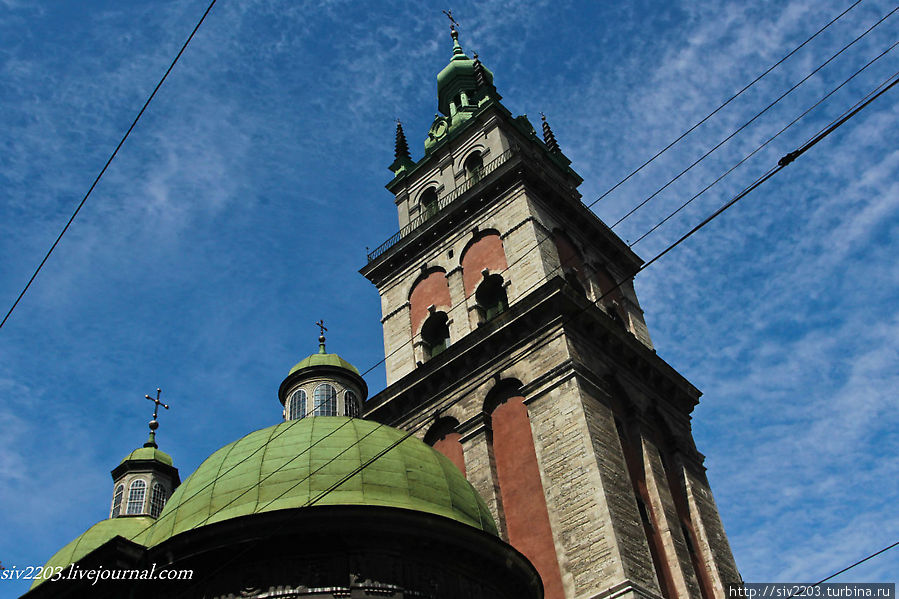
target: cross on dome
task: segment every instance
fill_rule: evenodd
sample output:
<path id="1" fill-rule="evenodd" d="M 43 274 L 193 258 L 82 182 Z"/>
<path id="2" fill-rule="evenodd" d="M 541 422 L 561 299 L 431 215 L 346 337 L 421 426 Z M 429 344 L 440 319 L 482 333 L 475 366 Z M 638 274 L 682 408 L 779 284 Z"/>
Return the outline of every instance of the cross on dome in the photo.
<path id="1" fill-rule="evenodd" d="M 325 345 L 325 337 L 324 333 L 328 330 L 324 325 L 323 318 L 314 324 L 320 328 L 319 345 L 319 354 L 326 354 Z"/>
<path id="2" fill-rule="evenodd" d="M 160 401 L 161 388 L 157 388 L 155 399 L 148 394 L 145 394 L 145 398 L 154 402 L 154 410 L 152 419 L 149 423 L 150 432 L 148 440 L 144 445 L 144 447 L 149 447 L 158 448 L 158 447 L 155 441 L 155 432 L 159 425 L 158 420 L 158 410 L 159 406 L 163 406 L 166 410 L 170 409 L 168 405 Z"/>

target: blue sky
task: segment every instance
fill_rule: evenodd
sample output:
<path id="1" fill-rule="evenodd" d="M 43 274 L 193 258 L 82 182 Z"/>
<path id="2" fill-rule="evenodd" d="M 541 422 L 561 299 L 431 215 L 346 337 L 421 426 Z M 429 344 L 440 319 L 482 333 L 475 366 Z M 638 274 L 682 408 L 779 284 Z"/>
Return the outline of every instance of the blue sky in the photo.
<path id="1" fill-rule="evenodd" d="M 376 247 L 398 228 L 391 195 L 382 187 L 390 178 L 395 117 L 402 118 L 416 160 L 436 108 L 435 77 L 451 56 L 444 6 L 407 3 L 220 1 L 0 336 L 0 559 L 5 567 L 37 565 L 108 512 L 112 488 L 108 470 L 145 439 L 151 404 L 142 398 L 159 386 L 172 409 L 162 414 L 159 441 L 186 477 L 214 449 L 280 419 L 277 388 L 290 366 L 316 349 L 316 319 L 329 324 L 329 347 L 365 371 L 383 357 L 378 293 L 359 273 L 367 246 Z M 895 258 L 899 225 L 899 106 L 895 89 L 642 275 L 636 285 L 658 353 L 705 393 L 694 415 L 694 432 L 740 569 L 746 581 L 814 581 L 899 538 L 899 399 L 899 269 Z M 511 3 L 489 0 L 454 4 L 465 50 L 478 52 L 512 112 L 548 116 L 560 144 L 585 180 L 580 192 L 591 201 L 849 5 L 849 0 L 758 2 L 667 1 Z M 203 11 L 208 2 L 47 2 L 0 0 L 0 302 L 5 313 Z M 609 225 L 893 7 L 889 2 L 867 0 L 684 141 L 593 208 Z M 614 230 L 632 240 L 899 38 L 899 15 L 894 15 L 749 128 Z M 644 259 L 652 256 L 899 68 L 891 52 L 750 161 L 634 248 Z M 897 581 L 899 549 L 843 575 L 843 581 Z M 384 387 L 382 368 L 366 376 L 373 393 Z M 4 581 L 0 596 L 18 596 L 26 586 Z"/>

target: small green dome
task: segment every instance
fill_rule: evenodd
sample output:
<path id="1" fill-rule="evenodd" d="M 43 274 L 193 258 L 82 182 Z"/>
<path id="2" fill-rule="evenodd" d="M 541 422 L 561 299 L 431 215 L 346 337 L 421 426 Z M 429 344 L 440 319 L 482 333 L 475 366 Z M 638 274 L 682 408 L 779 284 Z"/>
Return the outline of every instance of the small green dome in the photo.
<path id="1" fill-rule="evenodd" d="M 408 438 L 327 494 L 322 494 L 403 437 L 405 432 L 371 421 L 341 417 L 317 417 L 291 421 L 254 432 L 216 451 L 172 495 L 146 539 L 149 545 L 156 545 L 173 536 L 208 524 L 258 513 L 307 506 L 312 499 L 316 505 L 360 505 L 392 507 L 437 514 L 496 535 L 496 526 L 484 502 L 464 476 L 448 458 L 416 438 Z"/>
<path id="2" fill-rule="evenodd" d="M 54 554 L 45 565 L 45 570 L 50 571 L 57 567 L 64 568 L 71 564 L 76 562 L 114 537 L 121 536 L 136 543 L 143 544 L 148 529 L 154 522 L 153 518 L 145 516 L 126 516 L 100 521 Z M 43 580 L 35 580 L 31 587 L 36 587 Z"/>
<path id="3" fill-rule="evenodd" d="M 360 374 L 357 368 L 336 354 L 322 353 L 317 353 L 309 356 L 292 367 L 289 372 L 288 376 L 299 370 L 309 367 L 320 366 L 329 366 L 341 368 L 348 370 L 357 375 Z"/>
<path id="4" fill-rule="evenodd" d="M 120 463 L 123 463 L 130 460 L 154 460 L 160 462 L 169 466 L 173 465 L 172 457 L 168 454 L 158 449 L 158 448 L 143 446 L 134 450 L 123 459 Z"/>

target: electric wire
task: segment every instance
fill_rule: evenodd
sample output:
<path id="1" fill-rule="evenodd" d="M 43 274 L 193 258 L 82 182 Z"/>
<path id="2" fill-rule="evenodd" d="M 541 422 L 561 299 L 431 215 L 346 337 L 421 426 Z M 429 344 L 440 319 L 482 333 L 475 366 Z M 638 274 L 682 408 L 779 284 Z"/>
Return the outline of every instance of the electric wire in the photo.
<path id="1" fill-rule="evenodd" d="M 857 0 L 842 12 L 779 60 L 776 62 L 707 115 L 697 122 L 675 139 L 610 188 L 600 195 L 590 206 L 594 205 L 641 171 L 647 166 L 729 104 L 802 48 L 859 4 L 862 0 Z"/>
<path id="2" fill-rule="evenodd" d="M 90 186 L 88 190 L 55 240 L 0 323 L 0 329 L 5 324 L 63 237 L 106 171 L 147 108 L 150 103 L 176 64 L 217 0 L 212 0 L 162 77 L 147 99 L 129 127 Z"/>
<path id="3" fill-rule="evenodd" d="M 844 46 L 837 52 L 810 72 L 798 82 L 767 105 L 766 107 L 736 129 L 675 176 L 616 221 L 610 228 L 613 229 L 632 215 L 685 174 L 691 170 L 698 164 L 742 131 L 748 126 L 763 115 L 806 81 L 867 35 L 897 11 L 899 11 L 899 4 L 894 9 L 882 17 L 861 34 Z M 592 208 L 596 201 L 587 206 Z"/>
<path id="4" fill-rule="evenodd" d="M 899 45 L 899 40 L 855 72 L 838 86 L 827 93 L 814 104 L 773 135 L 717 178 L 703 188 L 645 232 L 633 242 L 627 244 L 631 248 L 651 234 L 711 188 L 760 151 L 813 110 L 866 69 Z M 871 91 L 869 95 L 874 93 L 899 73 L 898 71 Z"/>
<path id="5" fill-rule="evenodd" d="M 899 541 L 897 541 L 877 551 L 830 575 L 808 586 L 814 587 L 819 585 L 875 557 L 899 545 Z M 786 599 L 790 599 L 795 596 L 792 592 Z"/>

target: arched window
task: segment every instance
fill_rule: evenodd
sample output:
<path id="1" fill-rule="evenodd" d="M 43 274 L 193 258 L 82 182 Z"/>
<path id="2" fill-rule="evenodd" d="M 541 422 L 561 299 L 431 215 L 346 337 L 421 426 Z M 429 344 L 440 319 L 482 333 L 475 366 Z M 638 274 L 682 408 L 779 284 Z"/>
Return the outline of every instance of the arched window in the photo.
<path id="1" fill-rule="evenodd" d="M 467 178 L 473 183 L 477 181 L 482 177 L 483 165 L 483 160 L 480 152 L 473 152 L 465 161 L 463 167 L 466 173 Z"/>
<path id="2" fill-rule="evenodd" d="M 475 298 L 482 321 L 486 322 L 492 319 L 507 309 L 508 305 L 507 295 L 503 286 L 503 278 L 499 275 L 490 275 L 479 285 L 475 294 Z"/>
<path id="3" fill-rule="evenodd" d="M 335 389 L 331 384 L 323 383 L 316 387 L 313 394 L 314 406 L 313 416 L 337 416 L 337 394 Z"/>
<path id="4" fill-rule="evenodd" d="M 291 395 L 289 399 L 289 419 L 292 420 L 303 419 L 306 415 L 306 392 L 302 389 L 296 389 Z"/>
<path id="5" fill-rule="evenodd" d="M 165 489 L 158 483 L 154 483 L 153 485 L 150 503 L 150 515 L 155 518 L 158 518 L 166 502 Z"/>
<path id="6" fill-rule="evenodd" d="M 422 326 L 421 332 L 422 340 L 425 346 L 426 355 L 431 358 L 435 357 L 441 353 L 448 347 L 450 340 L 447 315 L 443 312 L 434 312 L 425 322 Z"/>
<path id="7" fill-rule="evenodd" d="M 345 415 L 352 418 L 358 417 L 360 409 L 356 394 L 352 390 L 347 390 L 344 397 Z"/>
<path id="8" fill-rule="evenodd" d="M 129 494 L 126 514 L 140 514 L 144 512 L 144 503 L 146 492 L 146 482 L 140 479 L 137 479 L 132 482 L 129 489 Z"/>
<path id="9" fill-rule="evenodd" d="M 114 497 L 111 517 L 118 517 L 121 513 L 121 509 L 123 500 L 124 492 L 124 484 L 119 484 L 115 489 L 114 493 Z"/>
<path id="10" fill-rule="evenodd" d="M 436 188 L 432 187 L 423 192 L 420 198 L 420 202 L 421 206 L 420 213 L 426 219 L 436 214 L 438 207 Z"/>

